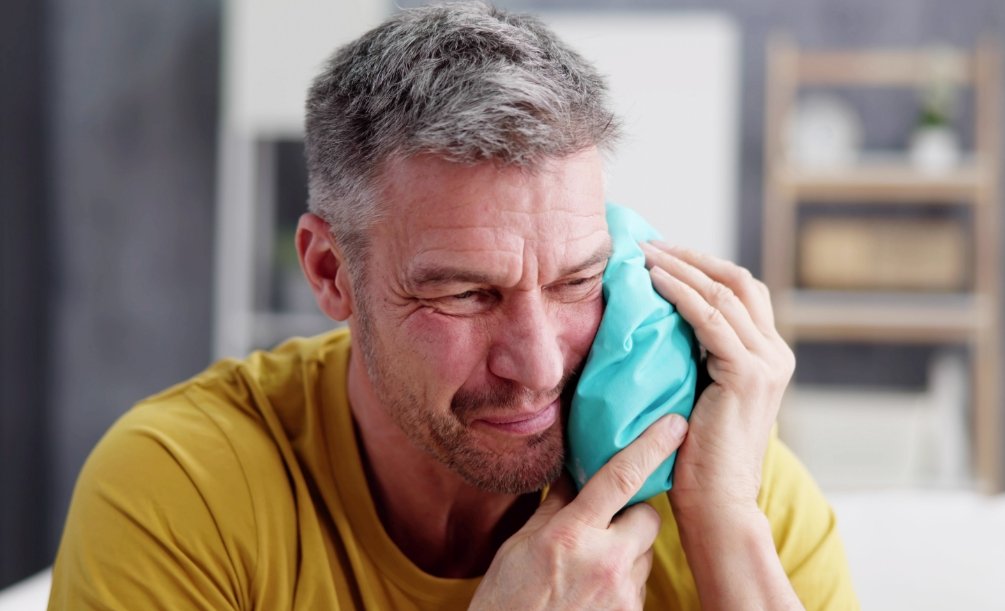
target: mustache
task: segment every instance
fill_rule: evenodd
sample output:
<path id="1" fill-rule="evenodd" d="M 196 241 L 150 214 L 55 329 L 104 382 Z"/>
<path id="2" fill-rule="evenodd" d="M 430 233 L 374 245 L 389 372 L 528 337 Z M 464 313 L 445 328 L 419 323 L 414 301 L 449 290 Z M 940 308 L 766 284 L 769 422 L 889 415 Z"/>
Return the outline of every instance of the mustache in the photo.
<path id="1" fill-rule="evenodd" d="M 467 422 L 472 415 L 490 408 L 499 409 L 515 408 L 526 404 L 541 405 L 550 403 L 558 397 L 562 397 L 563 411 L 569 403 L 579 377 L 579 367 L 567 372 L 555 387 L 546 392 L 534 392 L 512 381 L 503 381 L 487 390 L 459 390 L 451 400 L 450 410 L 460 422 Z"/>

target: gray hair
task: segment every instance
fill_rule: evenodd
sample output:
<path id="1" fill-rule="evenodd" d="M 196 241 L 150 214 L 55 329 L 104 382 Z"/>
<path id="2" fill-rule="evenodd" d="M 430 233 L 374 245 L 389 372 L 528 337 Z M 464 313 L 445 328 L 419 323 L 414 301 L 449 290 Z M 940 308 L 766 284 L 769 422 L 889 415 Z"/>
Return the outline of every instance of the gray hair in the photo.
<path id="1" fill-rule="evenodd" d="M 379 216 L 378 196 L 382 171 L 390 161 L 429 152 L 455 163 L 470 164 L 486 161 L 533 169 L 546 159 L 566 156 L 593 146 L 609 152 L 618 136 L 618 123 L 608 105 L 605 81 L 592 65 L 558 39 L 544 24 L 531 16 L 507 13 L 482 3 L 458 3 L 405 10 L 335 52 L 309 90 L 306 106 L 306 146 L 310 210 L 327 221 L 350 262 L 366 250 L 364 232 Z"/>

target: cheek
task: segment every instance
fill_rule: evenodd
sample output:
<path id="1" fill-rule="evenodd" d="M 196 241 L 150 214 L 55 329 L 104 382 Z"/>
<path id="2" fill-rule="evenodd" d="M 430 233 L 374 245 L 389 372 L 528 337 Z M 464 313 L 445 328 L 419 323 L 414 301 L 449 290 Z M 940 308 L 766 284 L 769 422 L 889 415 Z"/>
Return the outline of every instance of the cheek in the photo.
<path id="1" fill-rule="evenodd" d="M 588 355 L 602 318 L 604 307 L 602 296 L 594 300 L 566 308 L 560 318 L 567 344 L 577 365 Z"/>
<path id="2" fill-rule="evenodd" d="M 426 379 L 430 380 L 435 379 L 448 386 L 444 391 L 452 394 L 453 390 L 460 387 L 484 362 L 485 351 L 483 347 L 485 335 L 472 320 L 449 317 L 423 310 L 412 314 L 403 326 L 404 336 L 412 352 L 416 365 L 427 372 Z"/>

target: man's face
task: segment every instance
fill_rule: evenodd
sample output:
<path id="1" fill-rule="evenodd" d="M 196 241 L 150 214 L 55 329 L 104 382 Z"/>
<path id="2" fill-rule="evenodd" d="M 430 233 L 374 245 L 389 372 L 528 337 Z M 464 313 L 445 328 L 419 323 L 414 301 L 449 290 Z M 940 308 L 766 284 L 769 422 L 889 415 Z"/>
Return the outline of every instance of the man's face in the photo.
<path id="1" fill-rule="evenodd" d="M 382 203 L 388 208 L 386 217 L 373 228 L 363 285 L 355 289 L 357 311 L 351 322 L 374 395 L 409 438 L 475 486 L 496 492 L 519 493 L 538 489 L 560 475 L 563 461 L 563 421 L 573 384 L 566 384 L 584 362 L 603 313 L 601 277 L 611 249 L 604 212 L 601 156 L 593 149 L 566 158 L 551 160 L 533 172 L 490 164 L 462 166 L 431 156 L 414 157 L 389 167 Z"/>

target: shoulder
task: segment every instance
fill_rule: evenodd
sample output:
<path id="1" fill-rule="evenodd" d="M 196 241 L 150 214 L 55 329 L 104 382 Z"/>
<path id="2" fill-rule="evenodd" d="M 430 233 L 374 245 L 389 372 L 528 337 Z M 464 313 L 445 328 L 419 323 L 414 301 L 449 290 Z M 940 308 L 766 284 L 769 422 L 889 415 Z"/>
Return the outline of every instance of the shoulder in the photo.
<path id="1" fill-rule="evenodd" d="M 341 379 L 349 353 L 349 335 L 344 331 L 290 341 L 272 351 L 255 353 L 243 360 L 222 360 L 197 376 L 136 404 L 111 427 L 89 456 L 76 484 L 55 565 L 50 608 L 279 608 L 288 603 L 301 567 L 301 520 L 310 501 L 300 460 L 307 433 L 318 432 L 307 405 Z"/>
<path id="2" fill-rule="evenodd" d="M 77 482 L 53 574 L 53 600 L 90 599 L 115 609 L 115 602 L 160 599 L 185 608 L 244 608 L 262 567 L 262 540 L 295 536 L 294 509 L 280 453 L 265 427 L 251 412 L 234 403 L 222 389 L 186 382 L 136 405 L 115 423 L 90 454 Z"/>

